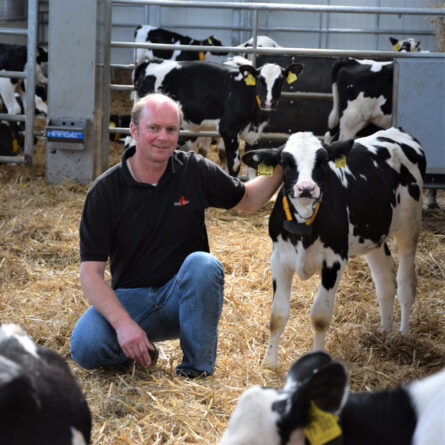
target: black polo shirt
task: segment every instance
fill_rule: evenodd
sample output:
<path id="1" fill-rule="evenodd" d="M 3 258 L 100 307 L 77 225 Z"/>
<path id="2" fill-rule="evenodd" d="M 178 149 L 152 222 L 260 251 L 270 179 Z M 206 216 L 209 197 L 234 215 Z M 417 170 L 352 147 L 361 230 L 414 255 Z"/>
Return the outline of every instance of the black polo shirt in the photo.
<path id="1" fill-rule="evenodd" d="M 245 187 L 241 181 L 228 175 L 214 163 L 192 152 L 175 151 L 169 160 L 166 171 L 156 186 L 136 182 L 128 169 L 126 162 L 135 152 L 135 148 L 130 148 L 123 153 L 122 162 L 111 168 L 96 179 L 87 194 L 80 224 L 80 261 L 107 261 L 109 257 L 113 289 L 142 287 L 162 285 L 177 273 L 186 256 L 195 251 L 209 251 L 209 247 L 205 222 L 205 209 L 209 207 L 232 208 L 240 201 L 244 194 Z"/>

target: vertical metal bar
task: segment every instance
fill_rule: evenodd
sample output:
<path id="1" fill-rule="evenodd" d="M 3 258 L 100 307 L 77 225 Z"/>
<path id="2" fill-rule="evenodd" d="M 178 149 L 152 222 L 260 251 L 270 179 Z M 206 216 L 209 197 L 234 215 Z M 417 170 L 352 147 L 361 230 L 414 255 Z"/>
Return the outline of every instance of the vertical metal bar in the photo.
<path id="1" fill-rule="evenodd" d="M 256 51 L 257 47 L 258 27 L 258 10 L 256 7 L 253 11 L 253 34 L 252 39 L 253 37 L 252 45 L 254 52 L 253 50 L 252 57 L 252 64 L 255 68 L 256 66 Z"/>
<path id="2" fill-rule="evenodd" d="M 156 6 L 156 24 L 159 28 L 160 27 L 162 26 L 161 21 L 161 6 Z"/>
<path id="3" fill-rule="evenodd" d="M 150 7 L 149 5 L 145 5 L 144 8 L 144 24 L 149 24 L 150 12 Z"/>
<path id="4" fill-rule="evenodd" d="M 104 172 L 108 167 L 109 141 L 109 132 L 110 98 L 110 90 L 109 86 L 111 82 L 111 41 L 112 19 L 112 0 L 105 0 L 104 5 L 104 19 L 103 42 L 103 77 L 101 86 L 102 90 L 101 98 L 102 104 L 102 142 L 101 165 L 101 171 L 96 173 Z M 98 61 L 100 64 L 102 61 Z"/>
<path id="5" fill-rule="evenodd" d="M 329 35 L 330 19 L 330 13 L 329 11 L 326 15 L 326 24 L 325 43 L 325 48 L 328 49 L 329 47 L 329 41 L 330 33 Z M 327 5 L 330 6 L 330 0 L 327 0 Z"/>
<path id="6" fill-rule="evenodd" d="M 34 126 L 35 104 L 34 96 L 35 94 L 36 72 L 36 58 L 37 36 L 37 24 L 38 2 L 37 0 L 28 0 L 28 26 L 27 49 L 26 81 L 25 120 L 25 138 L 24 151 L 25 163 L 28 165 L 32 165 L 33 156 L 34 136 L 33 132 Z"/>
<path id="7" fill-rule="evenodd" d="M 379 38 L 379 32 L 378 32 L 380 28 L 380 14 L 376 14 L 376 18 L 375 23 L 376 32 L 374 35 L 374 50 L 378 50 Z M 376 5 L 377 7 L 381 7 L 381 0 L 377 0 Z"/>
<path id="8" fill-rule="evenodd" d="M 399 65 L 397 60 L 394 60 L 393 79 L 393 92 L 392 115 L 392 126 L 397 126 L 398 116 L 398 103 L 399 81 Z"/>

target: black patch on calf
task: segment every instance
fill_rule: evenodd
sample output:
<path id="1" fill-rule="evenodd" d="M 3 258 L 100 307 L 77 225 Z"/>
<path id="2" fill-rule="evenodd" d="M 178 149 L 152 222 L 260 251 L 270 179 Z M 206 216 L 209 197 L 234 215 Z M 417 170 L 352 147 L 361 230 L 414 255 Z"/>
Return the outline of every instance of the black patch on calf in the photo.
<path id="1" fill-rule="evenodd" d="M 327 261 L 323 261 L 322 276 L 321 274 L 322 279 L 321 280 L 323 287 L 327 290 L 329 290 L 334 287 L 336 281 L 338 276 L 338 273 L 340 269 L 340 263 L 338 262 L 334 262 L 332 267 L 327 267 L 326 262 Z"/>
<path id="2" fill-rule="evenodd" d="M 417 422 L 417 417 L 410 396 L 402 386 L 395 389 L 389 389 L 375 393 L 350 394 L 346 404 L 341 413 L 341 420 L 344 426 L 343 434 L 345 443 L 349 444 L 372 445 L 407 445 L 412 443 L 412 438 Z"/>
<path id="3" fill-rule="evenodd" d="M 0 342 L 0 354 L 17 365 L 14 380 L 7 382 L 0 381 L 0 417 L 2 424 L 1 437 L 0 442 L 10 445 L 33 445 L 37 444 L 46 445 L 72 445 L 72 440 L 71 426 L 82 434 L 86 443 L 90 442 L 91 428 L 91 416 L 87 403 L 68 366 L 61 356 L 48 348 L 37 346 L 38 358 L 25 351 L 16 338 L 12 337 Z M 0 372 L 6 362 L 0 362 Z"/>

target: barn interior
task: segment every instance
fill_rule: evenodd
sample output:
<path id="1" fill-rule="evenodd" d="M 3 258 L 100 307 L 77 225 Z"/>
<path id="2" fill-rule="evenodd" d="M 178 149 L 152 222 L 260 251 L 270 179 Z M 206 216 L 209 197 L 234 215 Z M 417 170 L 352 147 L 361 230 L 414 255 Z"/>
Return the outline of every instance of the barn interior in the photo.
<path id="1" fill-rule="evenodd" d="M 225 300 L 219 328 L 219 352 L 214 376 L 196 381 L 176 377 L 174 371 L 182 356 L 178 340 L 159 343 L 160 355 L 157 366 L 148 372 L 137 365 L 124 369 L 85 370 L 77 366 L 69 355 L 70 335 L 76 321 L 89 305 L 80 290 L 79 276 L 78 228 L 84 199 L 92 180 L 103 170 L 121 161 L 123 143 L 109 138 L 109 114 L 128 114 L 132 105 L 130 90 L 133 58 L 132 33 L 139 23 L 160 24 L 197 37 L 219 32 L 227 46 L 233 47 L 255 34 L 269 34 L 283 44 L 289 54 L 258 54 L 258 63 L 264 58 L 285 65 L 290 58 L 304 59 L 309 68 L 316 58 L 324 79 L 313 82 L 317 69 L 308 69 L 300 79 L 309 85 L 280 103 L 283 119 L 277 114 L 269 133 L 287 133 L 300 130 L 281 123 L 292 122 L 309 113 L 312 120 L 302 125 L 321 135 L 331 106 L 329 95 L 329 60 L 350 51 L 352 56 L 388 57 L 388 34 L 413 34 L 443 64 L 445 3 L 437 3 L 439 15 L 401 15 L 399 29 L 386 15 L 370 14 L 371 32 L 353 33 L 354 20 L 365 20 L 366 13 L 303 12 L 303 22 L 311 20 L 312 31 L 289 25 L 291 12 L 273 11 L 273 2 L 265 3 L 263 10 L 243 9 L 249 2 L 234 2 L 233 8 L 212 9 L 207 17 L 203 9 L 183 6 L 180 21 L 177 10 L 148 1 L 142 6 L 120 1 L 0 0 L 4 13 L 0 21 L 0 42 L 43 45 L 49 49 L 48 78 L 48 116 L 26 114 L 25 145 L 17 156 L 0 156 L 0 322 L 15 322 L 24 328 L 37 343 L 49 347 L 64 356 L 84 393 L 93 415 L 93 444 L 154 444 L 217 443 L 242 392 L 253 384 L 281 388 L 288 369 L 296 359 L 311 349 L 313 336 L 309 319 L 310 306 L 318 290 L 319 278 L 315 276 L 304 282 L 294 278 L 290 318 L 280 344 L 278 369 L 270 370 L 261 366 L 268 338 L 272 287 L 269 263 L 272 245 L 268 233 L 268 220 L 273 201 L 251 216 L 232 210 L 209 209 L 206 214 L 211 251 L 222 261 L 225 272 Z M 334 315 L 325 349 L 347 364 L 351 391 L 371 391 L 429 375 L 445 367 L 445 193 L 443 189 L 445 136 L 442 128 L 427 129 L 431 163 L 430 186 L 437 189 L 437 208 L 423 210 L 423 224 L 416 256 L 418 280 L 417 295 L 411 311 L 411 335 L 381 334 L 379 310 L 369 269 L 363 257 L 350 260 L 337 293 Z M 66 125 L 83 133 L 83 142 L 48 138 L 48 129 L 68 130 Z M 420 7 L 418 2 L 387 2 L 376 0 L 370 7 Z M 402 73 L 410 74 L 410 61 L 426 60 L 427 56 L 401 57 Z M 215 145 L 207 156 L 222 166 Z M 297 102 L 316 110 L 308 113 L 291 105 Z M 343 2 L 326 1 L 321 7 L 328 9 Z M 398 303 L 395 307 L 396 327 L 401 319 Z M 426 109 L 420 93 L 417 111 Z M 264 145 L 278 142 L 265 136 Z M 411 114 L 406 117 L 408 124 L 417 118 Z M 430 9 L 430 2 L 424 1 L 421 8 Z M 412 84 L 401 91 L 416 91 Z M 221 24 L 226 13 L 228 23 Z M 363 22 L 356 24 L 363 31 Z M 62 21 L 68 24 L 62 31 Z"/>

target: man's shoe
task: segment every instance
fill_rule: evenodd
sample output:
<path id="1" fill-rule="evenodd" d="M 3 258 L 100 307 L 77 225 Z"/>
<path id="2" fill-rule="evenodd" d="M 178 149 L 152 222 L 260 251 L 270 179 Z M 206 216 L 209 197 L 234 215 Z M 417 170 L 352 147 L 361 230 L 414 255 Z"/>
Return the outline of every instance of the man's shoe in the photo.
<path id="1" fill-rule="evenodd" d="M 186 377 L 192 379 L 200 378 L 204 378 L 210 375 L 210 374 L 205 371 L 199 371 L 191 369 L 181 368 L 177 367 L 176 370 L 176 374 L 177 376 Z"/>
<path id="2" fill-rule="evenodd" d="M 150 344 L 154 347 L 154 351 L 149 350 L 149 354 L 151 359 L 151 364 L 149 368 L 150 369 L 154 368 L 157 362 L 159 354 L 159 349 L 152 343 Z"/>

